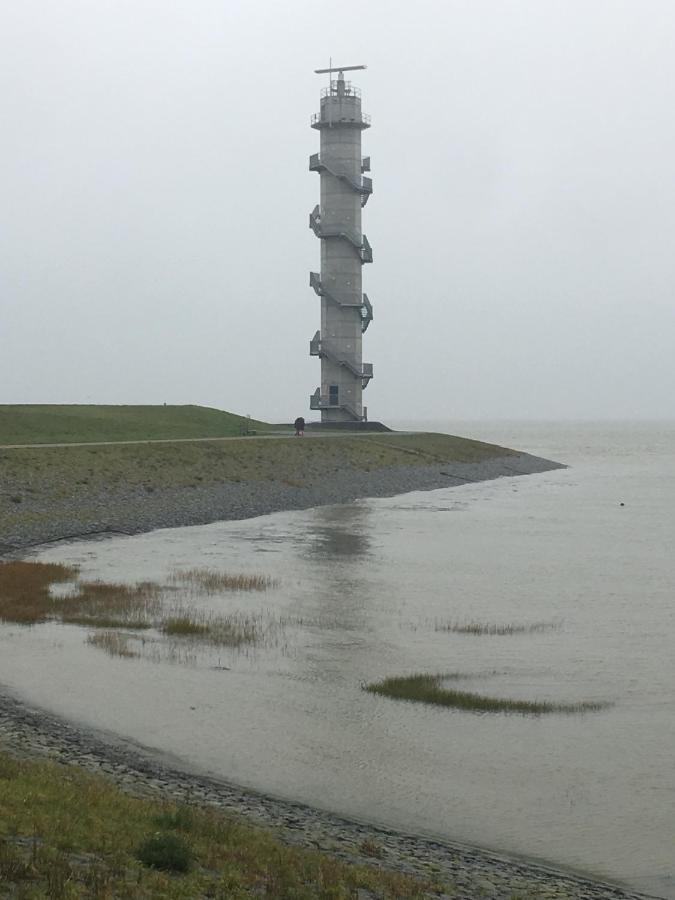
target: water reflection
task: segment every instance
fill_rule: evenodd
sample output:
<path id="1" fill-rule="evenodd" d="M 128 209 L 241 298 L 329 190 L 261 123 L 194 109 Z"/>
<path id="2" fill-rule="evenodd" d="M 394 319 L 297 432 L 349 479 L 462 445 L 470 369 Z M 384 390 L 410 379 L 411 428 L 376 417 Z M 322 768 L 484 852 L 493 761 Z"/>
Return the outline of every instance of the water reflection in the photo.
<path id="1" fill-rule="evenodd" d="M 310 672 L 318 679 L 325 679 L 329 673 L 353 671 L 354 655 L 361 653 L 370 640 L 368 619 L 371 611 L 373 595 L 369 574 L 372 561 L 372 509 L 367 503 L 319 508 L 313 510 L 298 553 L 311 564 L 316 574 L 316 591 L 312 599 L 313 613 L 323 626 L 316 634 L 308 659 Z"/>
<path id="2" fill-rule="evenodd" d="M 323 507 L 314 510 L 308 531 L 308 539 L 304 546 L 304 555 L 313 563 L 337 560 L 347 563 L 367 557 L 371 551 L 370 530 L 368 526 L 371 511 L 367 504 Z"/>

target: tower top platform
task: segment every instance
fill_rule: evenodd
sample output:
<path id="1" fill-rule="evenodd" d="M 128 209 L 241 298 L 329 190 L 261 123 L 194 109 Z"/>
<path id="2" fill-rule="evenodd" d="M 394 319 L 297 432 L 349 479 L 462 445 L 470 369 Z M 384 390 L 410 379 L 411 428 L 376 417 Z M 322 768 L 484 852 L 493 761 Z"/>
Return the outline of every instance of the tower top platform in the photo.
<path id="1" fill-rule="evenodd" d="M 363 129 L 370 127 L 370 117 L 361 112 L 361 94 L 360 90 L 344 79 L 344 71 L 351 69 L 362 69 L 366 66 L 352 66 L 339 69 L 332 67 L 328 69 L 316 70 L 317 73 L 329 73 L 338 72 L 338 78 L 329 80 L 329 85 L 321 90 L 320 113 L 311 116 L 311 127 L 318 129 L 338 127 L 347 127 Z"/>

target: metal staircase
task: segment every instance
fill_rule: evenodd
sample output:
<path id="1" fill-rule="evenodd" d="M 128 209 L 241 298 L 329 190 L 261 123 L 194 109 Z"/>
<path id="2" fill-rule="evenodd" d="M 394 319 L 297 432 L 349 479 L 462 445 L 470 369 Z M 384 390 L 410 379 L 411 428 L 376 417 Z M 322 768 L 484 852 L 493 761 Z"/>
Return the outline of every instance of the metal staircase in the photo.
<path id="1" fill-rule="evenodd" d="M 354 376 L 361 379 L 362 389 L 365 389 L 373 376 L 373 364 L 364 362 L 360 368 L 348 359 L 337 353 L 328 341 L 322 340 L 321 335 L 318 329 L 310 343 L 310 355 L 325 358 L 336 365 L 342 366 L 349 370 Z"/>
<path id="2" fill-rule="evenodd" d="M 360 236 L 358 232 L 340 227 L 328 229 L 322 227 L 322 219 L 319 205 L 316 205 L 309 216 L 309 226 L 317 237 L 322 239 L 329 238 L 340 238 L 346 240 L 357 252 L 360 258 L 362 264 L 367 263 L 373 263 L 373 258 L 372 249 L 365 234 Z"/>
<path id="3" fill-rule="evenodd" d="M 327 409 L 333 407 L 329 400 L 321 396 L 320 392 L 320 388 L 317 387 L 314 394 L 310 395 L 310 409 L 317 410 Z M 344 410 L 356 421 L 365 421 L 365 407 L 363 415 L 359 415 L 356 409 L 349 403 L 344 401 L 339 404 L 340 408 Z"/>
<path id="4" fill-rule="evenodd" d="M 316 272 L 310 272 L 310 285 L 318 296 L 324 297 L 339 306 L 359 309 L 361 314 L 361 329 L 364 334 L 373 318 L 373 313 L 372 306 L 368 298 L 367 294 L 363 293 L 361 302 L 357 301 L 340 300 L 324 288 L 321 279 L 320 274 Z"/>
<path id="5" fill-rule="evenodd" d="M 316 153 L 309 156 L 309 170 L 319 172 L 325 171 L 348 184 L 352 189 L 361 195 L 361 206 L 364 207 L 373 191 L 372 178 L 366 177 L 362 177 L 356 180 L 347 174 L 339 172 L 334 163 L 328 162 L 321 158 L 320 153 Z M 361 165 L 362 171 L 370 171 L 370 157 L 363 159 Z M 368 168 L 364 170 L 364 162 Z"/>

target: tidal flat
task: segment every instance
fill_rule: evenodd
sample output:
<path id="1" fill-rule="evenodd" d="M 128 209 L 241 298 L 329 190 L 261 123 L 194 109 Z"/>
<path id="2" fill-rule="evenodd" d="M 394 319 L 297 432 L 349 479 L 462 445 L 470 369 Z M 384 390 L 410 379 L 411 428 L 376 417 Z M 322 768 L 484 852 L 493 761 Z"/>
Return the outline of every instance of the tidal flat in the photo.
<path id="1" fill-rule="evenodd" d="M 314 816 L 371 823 L 360 840 L 379 842 L 393 831 L 423 835 L 434 853 L 427 857 L 418 838 L 400 838 L 432 865 L 450 848 L 460 872 L 501 886 L 495 896 L 512 897 L 516 890 L 500 879 L 497 857 L 537 857 L 662 897 L 672 895 L 668 771 L 658 748 L 666 747 L 672 688 L 664 623 L 669 560 L 660 554 L 659 528 L 667 531 L 671 506 L 661 496 L 664 481 L 622 461 L 613 468 L 603 464 L 435 491 L 220 524 L 54 546 L 30 558 L 79 567 L 83 581 L 166 583 L 172 570 L 208 567 L 215 572 L 265 574 L 278 582 L 272 590 L 210 595 L 194 601 L 195 611 L 263 613 L 287 621 L 283 639 L 259 647 L 219 649 L 200 644 L 163 658 L 153 638 L 139 657 L 115 657 L 87 644 L 83 627 L 56 623 L 0 628 L 0 680 L 24 700 L 79 724 L 89 734 L 98 729 L 124 737 L 127 748 L 142 745 L 173 761 L 172 769 L 242 786 L 251 810 L 259 809 L 272 796 L 292 807 L 290 832 L 318 841 L 306 824 Z M 580 716 L 491 715 L 395 702 L 363 692 L 363 684 L 420 670 L 469 674 L 463 688 L 522 700 L 611 702 L 612 706 Z M 541 868 L 540 895 L 569 879 L 567 896 L 585 896 L 590 881 Z M 457 855 L 460 841 L 497 849 L 482 868 Z M 435 630 L 437 622 L 515 627 L 501 634 Z M 649 602 L 632 603 L 637 585 Z M 29 665 L 39 654 L 41 677 Z M 619 512 L 618 491 L 631 515 Z M 462 896 L 477 897 L 475 885 Z"/>

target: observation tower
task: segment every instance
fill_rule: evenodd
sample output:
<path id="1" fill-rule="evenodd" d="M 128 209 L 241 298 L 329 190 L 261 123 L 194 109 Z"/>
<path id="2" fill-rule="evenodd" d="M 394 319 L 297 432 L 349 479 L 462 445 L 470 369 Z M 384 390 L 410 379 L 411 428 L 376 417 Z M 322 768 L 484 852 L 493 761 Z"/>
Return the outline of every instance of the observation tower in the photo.
<path id="1" fill-rule="evenodd" d="M 321 300 L 320 328 L 310 342 L 310 354 L 321 359 L 321 384 L 310 398 L 310 409 L 320 410 L 323 423 L 365 421 L 368 413 L 362 402 L 362 393 L 374 375 L 372 363 L 362 363 L 362 337 L 373 318 L 372 307 L 362 288 L 362 267 L 373 260 L 371 247 L 362 229 L 362 211 L 372 192 L 372 179 L 362 174 L 370 171 L 370 157 L 362 157 L 361 142 L 362 132 L 370 126 L 370 118 L 361 112 L 361 92 L 344 78 L 344 72 L 367 68 L 363 66 L 333 67 L 315 70 L 317 74 L 329 74 L 329 85 L 321 90 L 320 113 L 312 115 L 311 126 L 320 132 L 320 152 L 309 156 L 309 170 L 320 173 L 320 202 L 309 215 L 309 226 L 321 242 L 321 272 L 310 272 L 310 285 Z"/>

